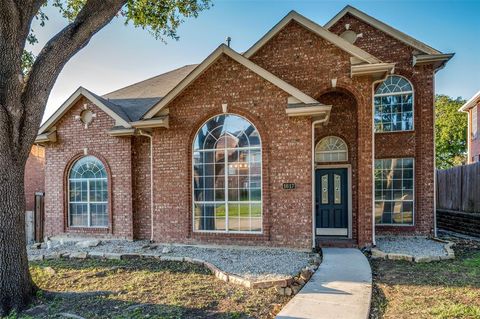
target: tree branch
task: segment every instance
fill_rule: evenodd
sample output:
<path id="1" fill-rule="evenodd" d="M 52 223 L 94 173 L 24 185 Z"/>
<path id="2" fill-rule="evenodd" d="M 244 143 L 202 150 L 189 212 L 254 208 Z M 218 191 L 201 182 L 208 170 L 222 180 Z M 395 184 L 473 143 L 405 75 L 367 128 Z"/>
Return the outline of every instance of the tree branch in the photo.
<path id="1" fill-rule="evenodd" d="M 112 20 L 126 2 L 126 0 L 88 0 L 84 6 L 80 11 L 74 21 L 67 26 L 52 38 L 43 48 L 33 65 L 22 95 L 22 103 L 25 109 L 22 124 L 22 137 L 21 145 L 29 148 L 35 137 L 42 118 L 47 100 L 50 92 L 60 72 L 71 57 L 88 44 L 93 35 L 96 33 Z"/>

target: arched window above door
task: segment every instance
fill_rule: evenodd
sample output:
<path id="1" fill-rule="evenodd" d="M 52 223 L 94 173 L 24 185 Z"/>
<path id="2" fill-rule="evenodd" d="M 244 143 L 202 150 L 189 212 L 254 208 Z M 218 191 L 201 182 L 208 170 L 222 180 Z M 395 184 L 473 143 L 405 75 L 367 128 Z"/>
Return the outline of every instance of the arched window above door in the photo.
<path id="1" fill-rule="evenodd" d="M 339 137 L 335 136 L 327 136 L 318 142 L 315 148 L 315 162 L 323 163 L 328 162 L 343 162 L 348 161 L 348 149 L 347 145 L 344 140 Z"/>

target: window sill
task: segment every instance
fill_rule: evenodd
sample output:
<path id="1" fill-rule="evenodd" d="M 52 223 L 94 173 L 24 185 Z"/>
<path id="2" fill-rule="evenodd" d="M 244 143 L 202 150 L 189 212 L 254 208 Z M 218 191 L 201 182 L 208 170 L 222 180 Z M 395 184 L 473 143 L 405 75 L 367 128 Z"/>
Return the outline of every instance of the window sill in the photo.
<path id="1" fill-rule="evenodd" d="M 374 131 L 374 134 L 387 134 L 404 133 L 412 133 L 416 131 L 413 128 L 412 130 L 408 130 L 392 131 Z"/>

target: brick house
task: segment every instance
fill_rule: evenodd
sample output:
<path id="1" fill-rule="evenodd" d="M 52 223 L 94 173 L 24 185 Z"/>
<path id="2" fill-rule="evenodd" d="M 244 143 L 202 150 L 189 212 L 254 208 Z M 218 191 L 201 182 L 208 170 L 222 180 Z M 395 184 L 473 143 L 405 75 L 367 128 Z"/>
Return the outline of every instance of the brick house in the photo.
<path id="1" fill-rule="evenodd" d="M 367 246 L 375 243 L 375 235 L 433 235 L 435 227 L 434 198 L 434 76 L 453 55 L 440 52 L 348 5 L 323 27 L 292 11 L 242 55 L 222 44 L 199 65 L 189 65 L 101 96 L 80 87 L 40 129 L 37 142 L 46 145 L 46 235 L 75 234 L 133 239 L 150 239 L 161 242 L 283 246 L 307 249 L 315 245 Z"/>
<path id="2" fill-rule="evenodd" d="M 27 160 L 25 170 L 25 179 L 24 186 L 26 206 L 26 211 L 34 211 L 34 198 L 36 193 L 43 193 L 45 188 L 44 182 L 45 180 L 45 151 L 44 147 L 37 145 L 33 145 L 30 154 Z"/>
<path id="3" fill-rule="evenodd" d="M 480 161 L 480 135 L 478 129 L 480 122 L 480 117 L 479 119 L 478 114 L 480 107 L 480 91 L 479 91 L 459 109 L 460 112 L 464 112 L 468 114 L 468 128 L 467 137 L 468 147 L 467 164 L 475 163 Z"/>

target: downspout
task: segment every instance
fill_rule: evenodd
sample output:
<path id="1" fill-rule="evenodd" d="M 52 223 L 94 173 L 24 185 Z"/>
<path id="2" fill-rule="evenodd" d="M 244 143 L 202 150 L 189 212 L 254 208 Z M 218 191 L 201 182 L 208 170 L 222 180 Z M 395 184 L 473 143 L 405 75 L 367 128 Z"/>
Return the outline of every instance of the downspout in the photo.
<path id="1" fill-rule="evenodd" d="M 315 218 L 316 212 L 315 193 L 315 126 L 318 124 L 327 122 L 329 119 L 329 113 L 326 117 L 320 120 L 316 120 L 312 122 L 312 159 L 311 163 L 312 167 L 311 172 L 311 179 L 312 201 L 312 248 L 315 249 L 316 245 L 316 222 Z"/>
<path id="2" fill-rule="evenodd" d="M 150 242 L 153 242 L 153 237 L 154 223 L 153 218 L 154 214 L 154 210 L 153 189 L 153 140 L 152 135 L 147 133 L 142 130 L 138 130 L 139 135 L 144 136 L 149 138 L 150 142 L 150 207 L 151 231 Z"/>

